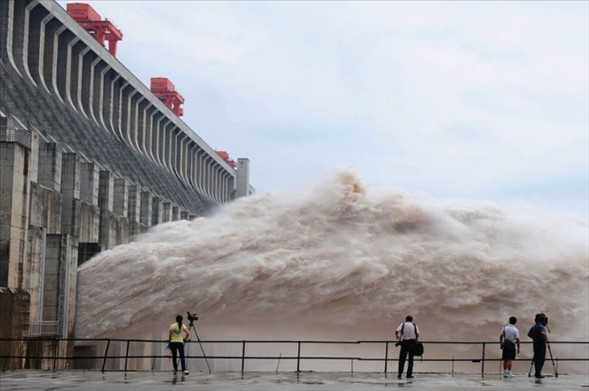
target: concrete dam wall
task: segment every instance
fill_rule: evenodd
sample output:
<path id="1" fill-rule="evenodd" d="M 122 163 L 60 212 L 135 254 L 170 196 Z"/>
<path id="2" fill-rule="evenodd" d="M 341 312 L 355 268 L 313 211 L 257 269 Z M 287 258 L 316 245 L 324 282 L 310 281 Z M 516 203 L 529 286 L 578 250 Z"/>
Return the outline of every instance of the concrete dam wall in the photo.
<path id="1" fill-rule="evenodd" d="M 249 183 L 249 159 L 239 159 L 235 168 L 222 158 L 56 2 L 52 0 L 0 0 L 0 288 L 1 303 L 12 303 L 18 296 L 19 322 L 0 329 L 0 337 L 72 336 L 75 317 L 77 266 L 97 253 L 127 242 L 153 225 L 181 219 L 190 219 L 205 213 L 213 207 L 251 193 L 253 189 Z M 3 324 L 11 310 L 3 304 L 0 312 Z"/>

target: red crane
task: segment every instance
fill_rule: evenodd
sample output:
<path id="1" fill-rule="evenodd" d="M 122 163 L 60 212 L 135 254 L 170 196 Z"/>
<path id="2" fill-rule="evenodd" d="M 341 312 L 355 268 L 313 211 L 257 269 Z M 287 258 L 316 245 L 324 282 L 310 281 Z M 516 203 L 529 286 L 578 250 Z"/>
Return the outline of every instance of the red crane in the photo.
<path id="1" fill-rule="evenodd" d="M 235 169 L 237 166 L 235 161 L 234 160 L 230 158 L 230 156 L 228 152 L 224 150 L 217 150 L 216 153 L 226 162 L 233 168 Z"/>
<path id="2" fill-rule="evenodd" d="M 178 116 L 183 116 L 183 110 L 184 98 L 180 93 L 176 91 L 175 87 L 171 80 L 167 78 L 163 77 L 152 77 L 150 83 L 150 88 L 153 94 L 157 96 L 166 106 Z"/>
<path id="3" fill-rule="evenodd" d="M 102 20 L 101 15 L 96 12 L 89 4 L 83 3 L 67 3 L 67 13 L 92 35 L 103 46 L 105 46 L 105 42 L 108 41 L 108 49 L 111 54 L 116 57 L 117 44 L 123 37 L 123 33 L 107 19 Z"/>

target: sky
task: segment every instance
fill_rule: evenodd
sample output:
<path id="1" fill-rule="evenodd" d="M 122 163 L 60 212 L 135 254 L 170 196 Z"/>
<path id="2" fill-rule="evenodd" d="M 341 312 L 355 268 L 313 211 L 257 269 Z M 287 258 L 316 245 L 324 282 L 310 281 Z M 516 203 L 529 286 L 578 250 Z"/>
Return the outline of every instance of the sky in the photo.
<path id="1" fill-rule="evenodd" d="M 287 1 L 273 2 L 139 1 L 89 1 L 98 12 L 119 27 L 125 36 L 118 49 L 118 58 L 147 85 L 151 76 L 168 76 L 186 100 L 183 119 L 214 148 L 228 150 L 233 157 L 248 157 L 251 161 L 251 180 L 258 192 L 297 192 L 324 180 L 340 169 L 353 169 L 369 188 L 394 190 L 441 199 L 466 199 L 535 206 L 589 220 L 589 2 L 499 2 L 424 1 L 336 2 Z"/>

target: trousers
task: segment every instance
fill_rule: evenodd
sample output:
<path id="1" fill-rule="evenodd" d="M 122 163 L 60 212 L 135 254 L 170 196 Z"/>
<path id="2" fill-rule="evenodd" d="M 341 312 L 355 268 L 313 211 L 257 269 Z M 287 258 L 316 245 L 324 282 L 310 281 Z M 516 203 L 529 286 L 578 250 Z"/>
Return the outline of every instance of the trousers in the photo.
<path id="1" fill-rule="evenodd" d="M 169 344 L 172 355 L 173 365 L 174 371 L 178 371 L 177 365 L 177 361 L 178 353 L 179 353 L 182 371 L 186 370 L 185 356 L 184 349 L 184 344 L 180 342 L 171 342 Z"/>
<path id="2" fill-rule="evenodd" d="M 542 341 L 543 342 L 534 342 L 533 345 L 534 357 L 534 361 L 535 375 L 540 377 L 544 365 L 546 353 L 546 343 Z"/>
<path id="3" fill-rule="evenodd" d="M 399 357 L 398 374 L 399 378 L 401 376 L 404 370 L 405 362 L 408 359 L 407 377 L 411 377 L 412 375 L 414 363 L 414 356 L 415 348 L 417 341 L 413 339 L 409 340 L 405 340 L 401 341 L 401 348 Z"/>

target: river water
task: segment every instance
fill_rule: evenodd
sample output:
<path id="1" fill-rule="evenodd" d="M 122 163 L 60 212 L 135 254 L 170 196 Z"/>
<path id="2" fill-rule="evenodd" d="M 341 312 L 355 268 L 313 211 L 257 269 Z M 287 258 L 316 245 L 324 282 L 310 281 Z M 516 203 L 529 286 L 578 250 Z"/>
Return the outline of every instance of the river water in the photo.
<path id="1" fill-rule="evenodd" d="M 404 316 L 412 313 L 426 340 L 496 340 L 501 327 L 510 315 L 517 315 L 523 335 L 537 312 L 548 313 L 553 339 L 589 339 L 589 228 L 586 221 L 556 216 L 529 208 L 515 209 L 488 203 L 444 202 L 388 191 L 366 189 L 359 178 L 351 172 L 342 172 L 321 184 L 295 195 L 260 194 L 233 202 L 207 217 L 158 225 L 133 242 L 102 253 L 79 268 L 77 336 L 163 337 L 176 314 L 194 310 L 200 314 L 199 330 L 203 338 L 278 338 L 387 339 Z"/>

